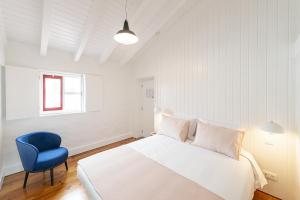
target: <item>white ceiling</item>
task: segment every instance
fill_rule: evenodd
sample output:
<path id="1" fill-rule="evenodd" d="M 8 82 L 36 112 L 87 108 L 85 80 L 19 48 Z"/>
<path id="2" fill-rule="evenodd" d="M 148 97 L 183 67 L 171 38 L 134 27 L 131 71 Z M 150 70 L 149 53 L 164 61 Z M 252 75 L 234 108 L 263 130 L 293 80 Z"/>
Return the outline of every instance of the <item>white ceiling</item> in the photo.
<path id="1" fill-rule="evenodd" d="M 114 60 L 125 63 L 134 56 L 137 51 L 144 46 L 147 41 L 152 38 L 175 13 L 189 0 L 128 0 L 127 7 L 129 24 L 131 29 L 136 33 L 140 40 L 137 44 L 130 46 L 122 46 L 117 44 L 113 39 L 113 35 L 122 27 L 125 16 L 124 9 L 125 0 L 0 0 L 0 11 L 2 9 L 5 33 L 8 41 L 12 40 L 37 45 L 41 47 L 41 55 L 47 56 L 47 48 L 60 49 L 74 53 L 74 60 L 78 61 L 82 55 L 95 56 L 99 57 L 99 62 L 103 63 L 115 52 L 113 55 L 118 55 Z"/>

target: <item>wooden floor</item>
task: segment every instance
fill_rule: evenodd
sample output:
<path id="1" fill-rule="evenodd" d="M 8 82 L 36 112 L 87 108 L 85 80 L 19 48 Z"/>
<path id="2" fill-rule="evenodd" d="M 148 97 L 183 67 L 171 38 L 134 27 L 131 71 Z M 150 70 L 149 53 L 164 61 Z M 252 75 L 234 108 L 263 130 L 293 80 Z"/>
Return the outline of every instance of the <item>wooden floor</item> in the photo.
<path id="1" fill-rule="evenodd" d="M 77 161 L 81 159 L 100 152 L 125 144 L 135 141 L 137 139 L 131 138 L 118 142 L 102 147 L 70 157 L 68 158 L 69 170 L 67 173 L 64 165 L 59 166 L 54 169 L 54 186 L 50 186 L 50 178 L 49 171 L 42 173 L 30 174 L 28 179 L 27 188 L 23 191 L 22 186 L 25 174 L 22 172 L 5 177 L 3 186 L 0 192 L 0 200 L 21 200 L 25 199 L 32 200 L 54 200 L 58 199 L 63 200 L 88 200 L 86 194 L 77 177 L 76 169 L 77 167 Z M 264 193 L 260 192 L 256 192 L 255 195 L 254 200 L 278 200 Z"/>
<path id="2" fill-rule="evenodd" d="M 254 199 L 252 200 L 279 200 L 281 199 L 272 196 L 260 191 L 256 191 L 255 194 Z"/>

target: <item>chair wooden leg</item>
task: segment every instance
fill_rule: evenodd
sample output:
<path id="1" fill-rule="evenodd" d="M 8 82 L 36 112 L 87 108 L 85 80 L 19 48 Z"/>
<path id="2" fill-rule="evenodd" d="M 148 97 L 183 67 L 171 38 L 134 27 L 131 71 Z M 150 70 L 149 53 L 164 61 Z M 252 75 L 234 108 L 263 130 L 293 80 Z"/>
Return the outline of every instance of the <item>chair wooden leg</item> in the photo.
<path id="1" fill-rule="evenodd" d="M 25 175 L 24 184 L 23 182 L 23 187 L 25 190 L 27 182 L 27 181 L 29 174 L 29 172 L 26 172 Z"/>
<path id="2" fill-rule="evenodd" d="M 54 184 L 54 180 L 52 179 L 54 179 L 53 174 L 53 168 L 51 168 L 50 171 L 51 182 L 51 186 L 55 185 Z"/>
<path id="3" fill-rule="evenodd" d="M 67 171 L 68 171 L 68 165 L 66 160 L 65 162 L 65 166 Z"/>

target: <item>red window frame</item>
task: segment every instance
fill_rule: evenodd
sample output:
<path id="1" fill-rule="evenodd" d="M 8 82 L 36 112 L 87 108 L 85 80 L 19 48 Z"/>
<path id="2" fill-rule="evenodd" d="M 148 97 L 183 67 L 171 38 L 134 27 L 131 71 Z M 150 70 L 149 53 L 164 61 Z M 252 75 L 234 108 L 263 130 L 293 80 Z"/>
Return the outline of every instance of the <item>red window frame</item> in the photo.
<path id="1" fill-rule="evenodd" d="M 47 74 L 43 75 L 43 111 L 48 111 L 63 110 L 63 76 L 53 75 L 45 75 Z M 61 88 L 60 89 L 60 105 L 59 107 L 47 108 L 46 107 L 46 79 L 59 79 L 60 81 Z"/>

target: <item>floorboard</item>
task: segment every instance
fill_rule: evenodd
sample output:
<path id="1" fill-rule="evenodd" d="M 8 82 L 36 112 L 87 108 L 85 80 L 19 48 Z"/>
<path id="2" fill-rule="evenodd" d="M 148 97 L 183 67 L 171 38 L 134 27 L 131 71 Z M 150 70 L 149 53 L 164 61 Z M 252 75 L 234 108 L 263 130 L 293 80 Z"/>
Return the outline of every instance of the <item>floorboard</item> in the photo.
<path id="1" fill-rule="evenodd" d="M 0 199 L 3 200 L 58 200 L 88 200 L 84 189 L 81 184 L 77 178 L 77 174 L 76 170 L 77 166 L 77 161 L 84 158 L 97 153 L 125 144 L 135 141 L 137 139 L 131 138 L 124 140 L 82 153 L 68 158 L 69 169 L 67 173 L 63 164 L 54 169 L 54 186 L 50 186 L 50 172 L 30 174 L 28 180 L 26 189 L 23 190 L 22 186 L 24 179 L 25 173 L 23 172 L 18 173 L 5 177 L 4 182 L 2 188 L 0 192 Z M 259 191 L 257 191 L 253 200 L 276 200 L 278 199 Z"/>

